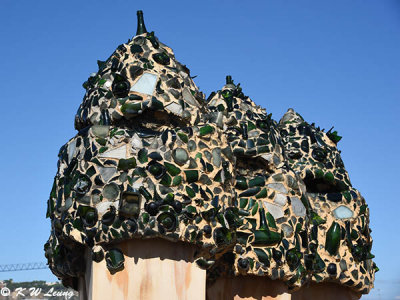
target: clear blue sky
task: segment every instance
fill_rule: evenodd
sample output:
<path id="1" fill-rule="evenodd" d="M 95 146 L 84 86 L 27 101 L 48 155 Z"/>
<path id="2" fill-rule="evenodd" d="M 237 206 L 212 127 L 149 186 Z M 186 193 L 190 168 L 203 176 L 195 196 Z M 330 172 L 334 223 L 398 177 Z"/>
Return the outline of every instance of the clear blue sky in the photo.
<path id="1" fill-rule="evenodd" d="M 244 92 L 270 112 L 277 121 L 289 107 L 293 107 L 308 121 L 327 129 L 334 125 L 343 138 L 339 145 L 353 184 L 365 197 L 371 210 L 371 225 L 374 241 L 373 252 L 380 270 L 376 278 L 376 289 L 364 299 L 393 299 L 400 294 L 400 262 L 399 258 L 400 239 L 397 233 L 400 205 L 398 194 L 399 182 L 399 146 L 400 49 L 400 1 L 373 0 L 299 1 L 108 1 L 28 1 L 0 0 L 0 79 L 2 111 L 0 171 L 1 202 L 0 215 L 0 264 L 45 260 L 42 248 L 49 234 L 50 222 L 45 218 L 46 202 L 56 170 L 57 154 L 61 145 L 76 134 L 73 125 L 74 115 L 84 95 L 84 90 L 81 86 L 90 73 L 97 70 L 96 59 L 105 60 L 121 42 L 125 42 L 136 33 L 136 9 L 144 10 L 147 29 L 154 30 L 159 39 L 174 49 L 177 59 L 189 67 L 199 88 L 207 94 L 221 87 L 227 74 L 242 84 Z M 0 273 L 0 279 L 30 280 L 35 279 L 55 280 L 50 271 Z"/>

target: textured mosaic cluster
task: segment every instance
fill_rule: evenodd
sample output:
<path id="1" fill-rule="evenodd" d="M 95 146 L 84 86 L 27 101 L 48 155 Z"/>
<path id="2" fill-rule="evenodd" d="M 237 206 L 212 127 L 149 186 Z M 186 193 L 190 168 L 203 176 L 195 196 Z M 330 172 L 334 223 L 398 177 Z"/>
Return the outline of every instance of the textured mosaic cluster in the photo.
<path id="1" fill-rule="evenodd" d="M 285 281 L 293 289 L 311 281 L 334 281 L 366 294 L 372 286 L 376 267 L 372 260 L 368 208 L 360 193 L 352 187 L 336 146 L 340 139 L 336 132 L 326 132 L 304 121 L 302 117 L 290 109 L 277 124 L 264 109 L 255 104 L 228 75 L 225 87 L 206 98 L 193 82 L 188 68 L 177 61 L 171 49 L 146 30 L 142 14 L 139 10 L 137 35 L 117 49 L 106 61 L 98 61 L 99 70 L 84 83 L 86 93 L 75 118 L 75 126 L 79 133 L 60 149 L 58 169 L 48 203 L 47 215 L 51 220 L 51 235 L 45 246 L 45 253 L 52 271 L 67 285 L 76 287 L 78 277 L 84 273 L 84 254 L 89 250 L 95 262 L 105 259 L 111 274 L 124 268 L 124 255 L 114 244 L 127 239 L 160 238 L 193 244 L 199 248 L 196 263 L 207 271 L 209 282 L 219 276 L 244 275 L 257 275 Z"/>

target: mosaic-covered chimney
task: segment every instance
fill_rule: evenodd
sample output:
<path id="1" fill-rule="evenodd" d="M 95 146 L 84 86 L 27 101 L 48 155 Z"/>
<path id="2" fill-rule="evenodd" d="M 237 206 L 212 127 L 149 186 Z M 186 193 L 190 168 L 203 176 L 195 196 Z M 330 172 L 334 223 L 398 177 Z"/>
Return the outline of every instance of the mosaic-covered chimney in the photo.
<path id="1" fill-rule="evenodd" d="M 79 132 L 60 149 L 58 169 L 48 203 L 47 217 L 51 219 L 51 235 L 45 246 L 45 253 L 51 270 L 65 285 L 77 288 L 77 281 L 85 272 L 85 253 L 91 253 L 91 259 L 97 262 L 105 260 L 111 275 L 124 269 L 124 254 L 114 243 L 127 240 L 160 239 L 194 245 L 198 250 L 195 257 L 198 267 L 206 270 L 209 283 L 219 277 L 255 275 L 285 282 L 292 291 L 312 282 L 334 282 L 362 293 L 368 293 L 373 284 L 376 267 L 372 260 L 368 208 L 359 191 L 352 186 L 337 146 L 341 138 L 336 131 L 325 131 L 307 122 L 291 108 L 279 122 L 244 94 L 240 85 L 235 83 L 231 76 L 226 76 L 226 84 L 207 98 L 196 86 L 187 67 L 176 60 L 172 49 L 160 42 L 153 32 L 147 32 L 142 12 L 138 11 L 137 34 L 125 44 L 121 44 L 106 61 L 98 61 L 99 70 L 83 84 L 86 93 L 75 117 L 75 128 Z"/>

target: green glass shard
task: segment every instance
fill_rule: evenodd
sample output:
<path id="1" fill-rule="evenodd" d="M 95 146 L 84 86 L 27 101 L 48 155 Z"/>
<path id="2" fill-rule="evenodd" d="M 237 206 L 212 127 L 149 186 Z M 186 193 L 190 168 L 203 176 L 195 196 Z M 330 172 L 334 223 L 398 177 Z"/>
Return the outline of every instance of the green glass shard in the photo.
<path id="1" fill-rule="evenodd" d="M 328 132 L 327 135 L 331 141 L 333 141 L 336 145 L 342 138 L 342 136 L 339 136 L 337 131 L 332 131 L 334 132 Z"/>
<path id="2" fill-rule="evenodd" d="M 264 186 L 265 184 L 265 177 L 263 176 L 258 176 L 250 180 L 249 181 L 249 187 L 260 186 Z"/>
<path id="3" fill-rule="evenodd" d="M 136 159 L 133 157 L 132 157 L 128 159 L 120 159 L 118 163 L 118 169 L 123 170 L 125 171 L 136 167 Z"/>
<path id="4" fill-rule="evenodd" d="M 188 186 L 185 187 L 185 188 L 187 195 L 191 198 L 193 198 L 195 195 L 195 191 L 194 193 L 193 189 Z"/>
<path id="5" fill-rule="evenodd" d="M 187 170 L 189 171 L 184 171 L 186 176 L 186 182 L 191 183 L 198 181 L 199 176 L 198 175 L 198 171 L 196 170 Z"/>
<path id="6" fill-rule="evenodd" d="M 121 250 L 117 249 L 111 249 L 107 252 L 106 257 L 106 263 L 107 267 L 111 272 L 115 272 L 121 270 L 124 266 L 124 256 Z"/>
<path id="7" fill-rule="evenodd" d="M 268 212 L 266 213 L 266 217 L 268 224 L 268 226 L 271 228 L 277 229 L 276 223 L 274 217 Z"/>
<path id="8" fill-rule="evenodd" d="M 159 53 L 156 53 L 152 55 L 153 59 L 159 64 L 164 65 L 168 65 L 170 63 L 170 59 L 167 53 L 163 52 Z"/>
<path id="9" fill-rule="evenodd" d="M 141 148 L 143 149 L 139 150 L 138 154 L 138 158 L 139 162 L 143 164 L 144 162 L 145 164 L 148 160 L 148 152 L 146 148 Z"/>
<path id="10" fill-rule="evenodd" d="M 255 188 L 251 188 L 239 194 L 239 197 L 248 197 L 253 196 L 260 192 L 261 188 L 259 187 L 253 187 Z"/>
<path id="11" fill-rule="evenodd" d="M 257 248 L 253 248 L 253 249 L 256 254 L 259 261 L 265 265 L 268 266 L 270 265 L 269 258 L 268 254 L 261 249 Z"/>
<path id="12" fill-rule="evenodd" d="M 263 245 L 267 246 L 276 244 L 280 242 L 281 240 L 281 234 L 269 230 L 266 220 L 266 217 L 264 208 L 260 208 L 259 210 L 260 218 L 260 227 L 258 230 L 254 230 L 254 240 L 252 244 L 255 245 Z"/>
<path id="13" fill-rule="evenodd" d="M 246 178 L 243 176 L 237 176 L 236 179 L 236 185 L 235 187 L 241 190 L 245 190 L 248 189 L 248 186 Z"/>
<path id="14" fill-rule="evenodd" d="M 164 166 L 165 166 L 167 171 L 170 175 L 174 176 L 178 175 L 181 171 L 180 169 L 173 164 L 166 162 L 164 162 Z"/>
<path id="15" fill-rule="evenodd" d="M 324 179 L 328 182 L 333 183 L 334 181 L 334 177 L 332 173 L 331 172 L 327 172 L 324 177 Z"/>
<path id="16" fill-rule="evenodd" d="M 171 177 L 167 174 L 166 175 L 165 173 L 161 179 L 160 183 L 165 186 L 170 186 L 172 181 Z"/>
<path id="17" fill-rule="evenodd" d="M 241 209 L 242 207 L 242 209 L 246 207 L 248 203 L 248 198 L 240 198 L 240 203 L 239 205 Z"/>
<path id="18" fill-rule="evenodd" d="M 318 225 L 325 224 L 326 222 L 326 220 L 322 219 L 318 214 L 313 211 L 311 213 L 311 218 L 312 222 L 314 225 Z"/>
<path id="19" fill-rule="evenodd" d="M 178 131 L 178 136 L 183 142 L 188 143 L 188 136 L 186 134 L 179 132 Z"/>
<path id="20" fill-rule="evenodd" d="M 333 222 L 326 235 L 325 248 L 331 255 L 336 255 L 338 251 L 340 244 L 341 236 L 341 232 L 340 225 L 335 222 Z"/>
<path id="21" fill-rule="evenodd" d="M 177 186 L 177 185 L 181 184 L 182 180 L 182 177 L 180 176 L 175 176 L 173 179 L 172 184 L 173 186 Z"/>
<path id="22" fill-rule="evenodd" d="M 121 112 L 124 114 L 138 114 L 138 112 L 142 110 L 142 106 L 140 101 L 139 103 L 124 103 L 121 107 Z"/>
<path id="23" fill-rule="evenodd" d="M 252 207 L 251 214 L 253 216 L 257 213 L 259 205 L 257 204 L 259 203 L 254 203 L 256 204 Z"/>
<path id="24" fill-rule="evenodd" d="M 211 125 L 207 125 L 202 127 L 199 129 L 200 136 L 202 136 L 213 133 L 214 131 L 214 127 L 210 126 Z"/>
<path id="25" fill-rule="evenodd" d="M 257 200 L 258 199 L 267 197 L 267 192 L 266 188 L 264 188 L 255 196 Z"/>
<path id="26" fill-rule="evenodd" d="M 137 13 L 137 30 L 136 35 L 140 35 L 147 32 L 145 25 L 143 16 L 143 12 L 140 10 L 138 10 Z"/>

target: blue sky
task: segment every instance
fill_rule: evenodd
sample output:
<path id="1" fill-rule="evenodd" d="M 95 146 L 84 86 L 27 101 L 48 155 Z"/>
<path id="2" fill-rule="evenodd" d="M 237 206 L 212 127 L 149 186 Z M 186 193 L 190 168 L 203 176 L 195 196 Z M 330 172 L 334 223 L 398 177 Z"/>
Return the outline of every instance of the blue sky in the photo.
<path id="1" fill-rule="evenodd" d="M 397 257 L 400 241 L 395 229 L 400 203 L 396 189 L 400 186 L 398 172 L 400 166 L 399 159 L 398 116 L 400 112 L 400 1 L 348 0 L 326 1 L 140 1 L 21 1 L 1 0 L 0 5 L 0 79 L 2 111 L 0 171 L 1 202 L 0 217 L 0 264 L 45 260 L 42 248 L 49 234 L 50 222 L 45 218 L 46 202 L 56 170 L 58 148 L 76 134 L 73 125 L 74 115 L 84 95 L 82 84 L 90 73 L 97 70 L 96 59 L 105 60 L 119 44 L 131 38 L 136 33 L 136 9 L 144 10 L 147 29 L 154 30 L 159 39 L 174 49 L 177 59 L 189 67 L 197 85 L 207 94 L 222 87 L 226 74 L 231 74 L 236 83 L 240 82 L 245 93 L 265 108 L 278 120 L 289 107 L 293 107 L 308 121 L 327 129 L 334 125 L 343 139 L 338 145 L 354 186 L 360 190 L 370 207 L 375 259 L 381 270 L 377 275 L 376 287 L 366 299 L 396 299 L 400 294 L 400 261 Z M 0 273 L 0 279 L 30 280 L 34 279 L 55 280 L 49 270 L 24 272 Z"/>

